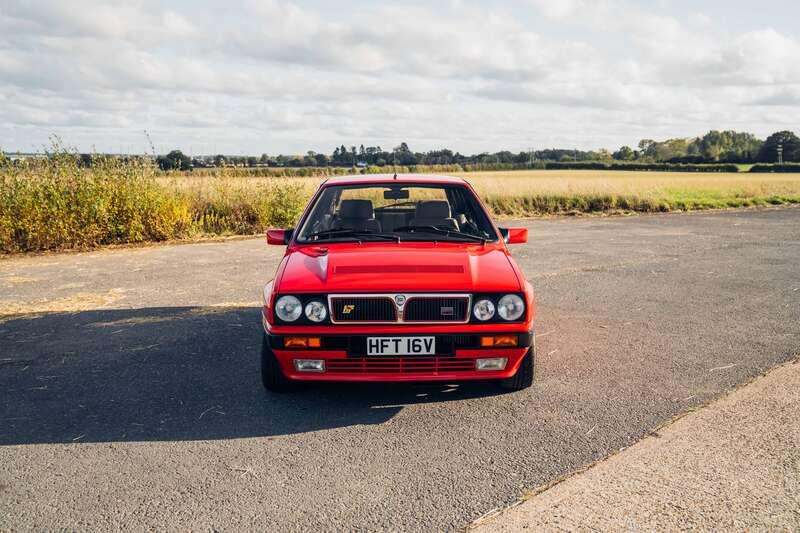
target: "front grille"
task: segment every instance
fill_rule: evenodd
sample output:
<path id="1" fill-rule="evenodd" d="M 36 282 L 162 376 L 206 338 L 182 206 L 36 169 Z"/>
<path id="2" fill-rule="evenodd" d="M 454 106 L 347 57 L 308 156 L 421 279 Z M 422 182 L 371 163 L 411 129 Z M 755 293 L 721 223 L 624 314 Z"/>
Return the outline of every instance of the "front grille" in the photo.
<path id="1" fill-rule="evenodd" d="M 468 318 L 468 297 L 410 297 L 405 305 L 404 314 L 404 320 L 408 322 L 465 322 Z"/>
<path id="2" fill-rule="evenodd" d="M 330 373 L 398 373 L 402 374 L 415 373 L 442 373 L 471 371 L 475 369 L 474 360 L 470 359 L 440 358 L 434 357 L 416 357 L 412 358 L 364 358 L 330 359 L 326 361 L 326 371 Z"/>
<path id="3" fill-rule="evenodd" d="M 394 301 L 386 297 L 335 297 L 331 299 L 332 301 L 333 319 L 338 322 L 394 322 L 397 320 Z"/>

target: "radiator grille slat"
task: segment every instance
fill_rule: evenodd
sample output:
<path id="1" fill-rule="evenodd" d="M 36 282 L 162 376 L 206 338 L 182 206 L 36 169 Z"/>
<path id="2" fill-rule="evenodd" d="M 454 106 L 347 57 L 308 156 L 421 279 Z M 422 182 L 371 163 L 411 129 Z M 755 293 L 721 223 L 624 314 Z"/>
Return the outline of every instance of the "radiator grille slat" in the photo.
<path id="1" fill-rule="evenodd" d="M 350 358 L 345 360 L 329 359 L 326 363 L 326 371 L 330 373 L 411 373 L 462 372 L 475 370 L 473 359 L 433 358 L 383 358 L 379 359 L 369 358 Z"/>

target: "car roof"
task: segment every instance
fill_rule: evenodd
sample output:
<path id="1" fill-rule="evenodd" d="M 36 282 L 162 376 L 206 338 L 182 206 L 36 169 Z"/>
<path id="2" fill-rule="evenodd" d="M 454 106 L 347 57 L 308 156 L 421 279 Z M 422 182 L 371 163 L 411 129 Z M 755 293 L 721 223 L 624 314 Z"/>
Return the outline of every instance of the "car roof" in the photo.
<path id="1" fill-rule="evenodd" d="M 424 174 L 362 174 L 358 175 L 339 176 L 328 178 L 321 186 L 338 185 L 365 184 L 387 184 L 400 182 L 405 183 L 440 184 L 450 184 L 463 185 L 467 183 L 462 177 Z"/>

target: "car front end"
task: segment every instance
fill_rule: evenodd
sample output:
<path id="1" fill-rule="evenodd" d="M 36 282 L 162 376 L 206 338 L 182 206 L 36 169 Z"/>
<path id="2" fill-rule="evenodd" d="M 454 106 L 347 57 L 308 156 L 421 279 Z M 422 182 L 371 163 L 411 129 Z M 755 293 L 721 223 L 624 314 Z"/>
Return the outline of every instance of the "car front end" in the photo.
<path id="1" fill-rule="evenodd" d="M 321 185 L 295 230 L 268 230 L 268 243 L 287 246 L 274 280 L 264 286 L 262 312 L 264 335 L 262 346 L 262 376 L 265 387 L 272 391 L 289 390 L 302 381 L 438 381 L 495 380 L 514 391 L 531 385 L 533 377 L 535 300 L 533 290 L 510 255 L 507 244 L 526 241 L 527 229 L 497 229 L 472 188 L 459 178 L 412 177 L 401 179 L 384 176 L 332 178 Z"/>
<path id="2" fill-rule="evenodd" d="M 303 381 L 451 381 L 483 379 L 503 379 L 513 376 L 533 343 L 534 302 L 532 293 L 398 293 L 271 294 L 272 288 L 267 286 L 262 316 L 269 346 L 285 376 L 289 379 Z M 511 310 L 510 320 L 503 319 L 499 313 Z M 300 309 L 300 316 L 291 321 L 283 320 L 278 313 L 289 319 L 297 314 Z"/>

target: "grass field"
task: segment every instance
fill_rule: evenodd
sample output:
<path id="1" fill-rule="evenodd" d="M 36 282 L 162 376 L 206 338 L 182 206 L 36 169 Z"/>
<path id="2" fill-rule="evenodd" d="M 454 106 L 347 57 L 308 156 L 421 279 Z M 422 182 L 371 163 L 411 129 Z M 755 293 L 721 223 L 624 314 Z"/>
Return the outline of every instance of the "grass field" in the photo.
<path id="1" fill-rule="evenodd" d="M 7 253 L 54 249 L 87 248 L 107 244 L 194 238 L 212 235 L 255 234 L 267 227 L 292 225 L 322 177 L 250 177 L 222 171 L 212 176 L 162 175 L 148 161 L 124 162 L 113 158 L 99 159 L 91 169 L 81 168 L 70 154 L 57 151 L 48 159 L 20 165 L 0 164 L 0 251 Z M 469 180 L 497 218 L 589 213 L 657 212 L 789 204 L 800 204 L 800 174 L 690 173 L 577 170 L 526 170 L 514 171 L 455 173 Z"/>
<path id="2" fill-rule="evenodd" d="M 495 215 L 503 217 L 521 217 L 560 213 L 635 212 L 660 212 L 680 210 L 712 209 L 800 203 L 800 175 L 754 174 L 692 173 L 569 170 L 563 171 L 535 170 L 527 171 L 470 173 L 461 175 L 472 183 Z"/>
<path id="3" fill-rule="evenodd" d="M 774 205 L 800 203 L 800 175 L 780 174 L 687 173 L 571 170 L 522 170 L 515 171 L 451 173 L 465 178 L 472 184 L 497 217 L 525 217 L 558 214 L 632 212 L 655 212 Z M 197 198 L 211 199 L 218 196 L 220 184 L 239 195 L 247 197 L 248 191 L 271 187 L 275 182 L 275 178 L 243 177 L 213 178 L 180 177 L 159 179 L 166 186 L 176 188 Z M 309 196 L 324 178 L 282 178 L 280 182 L 294 186 L 302 196 Z"/>

